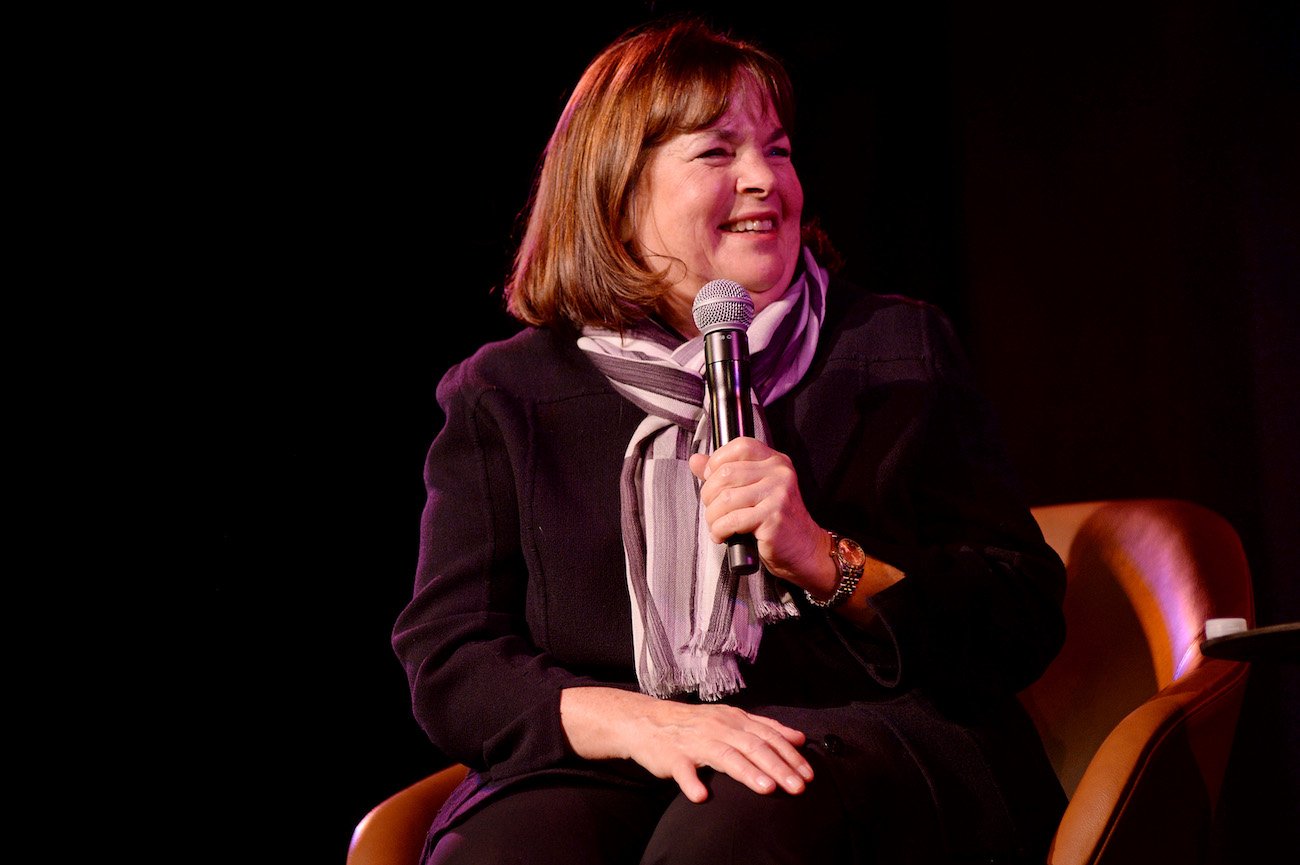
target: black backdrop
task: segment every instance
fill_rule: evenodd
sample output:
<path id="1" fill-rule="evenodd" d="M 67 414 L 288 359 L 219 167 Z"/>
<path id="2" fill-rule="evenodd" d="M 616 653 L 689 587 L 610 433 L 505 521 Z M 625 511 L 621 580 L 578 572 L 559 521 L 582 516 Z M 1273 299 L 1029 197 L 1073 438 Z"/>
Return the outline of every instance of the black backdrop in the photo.
<path id="1" fill-rule="evenodd" d="M 205 320 L 216 328 L 209 422 L 220 440 L 206 467 L 218 480 L 199 556 L 216 563 L 200 597 L 218 700 L 206 709 L 214 728 L 204 759 L 226 807 L 213 849 L 254 832 L 275 861 L 342 861 L 352 826 L 375 802 L 434 768 L 408 707 L 405 680 L 388 646 L 389 627 L 409 593 L 415 558 L 422 455 L 439 422 L 431 392 L 440 372 L 485 339 L 511 332 L 497 296 L 536 159 L 572 83 L 593 53 L 630 23 L 690 6 L 787 59 L 801 99 L 795 152 L 810 211 L 821 219 L 859 282 L 937 302 L 953 317 L 997 411 L 1033 504 L 1144 495 L 1188 498 L 1223 512 L 1241 532 L 1255 574 L 1258 623 L 1298 620 L 1297 326 L 1300 320 L 1296 152 L 1300 152 L 1296 14 L 1278 3 L 1173 1 L 1114 5 L 994 4 L 797 4 L 775 11 L 723 4 L 613 3 L 579 13 L 466 9 L 453 14 L 337 11 L 220 21 L 192 93 L 203 123 L 205 200 L 211 203 Z M 1263 861 L 1264 842 L 1293 841 L 1298 821 L 1295 669 L 1256 665 L 1228 780 L 1222 835 L 1244 862 Z"/>

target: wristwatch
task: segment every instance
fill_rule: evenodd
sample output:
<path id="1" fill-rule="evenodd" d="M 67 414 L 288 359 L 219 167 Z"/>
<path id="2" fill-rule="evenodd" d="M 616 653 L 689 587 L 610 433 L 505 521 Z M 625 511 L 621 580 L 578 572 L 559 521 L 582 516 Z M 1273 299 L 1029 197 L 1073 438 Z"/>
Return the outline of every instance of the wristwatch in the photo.
<path id="1" fill-rule="evenodd" d="M 840 580 L 829 600 L 821 601 L 805 588 L 805 595 L 810 604 L 818 608 L 831 609 L 845 602 L 854 592 L 863 574 L 866 562 L 866 555 L 861 546 L 855 541 L 830 531 L 831 547 L 830 556 L 837 566 Z"/>

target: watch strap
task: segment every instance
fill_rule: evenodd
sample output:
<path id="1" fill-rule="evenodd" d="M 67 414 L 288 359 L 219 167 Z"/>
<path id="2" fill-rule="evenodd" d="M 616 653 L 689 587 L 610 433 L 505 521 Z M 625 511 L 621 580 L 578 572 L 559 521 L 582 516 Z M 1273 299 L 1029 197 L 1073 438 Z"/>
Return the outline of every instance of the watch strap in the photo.
<path id="1" fill-rule="evenodd" d="M 805 588 L 805 596 L 809 603 L 818 608 L 829 609 L 839 606 L 851 597 L 863 575 L 864 569 L 862 564 L 851 564 L 845 561 L 840 553 L 841 536 L 830 531 L 831 547 L 830 556 L 836 565 L 839 575 L 839 580 L 833 593 L 828 600 L 820 600 Z"/>

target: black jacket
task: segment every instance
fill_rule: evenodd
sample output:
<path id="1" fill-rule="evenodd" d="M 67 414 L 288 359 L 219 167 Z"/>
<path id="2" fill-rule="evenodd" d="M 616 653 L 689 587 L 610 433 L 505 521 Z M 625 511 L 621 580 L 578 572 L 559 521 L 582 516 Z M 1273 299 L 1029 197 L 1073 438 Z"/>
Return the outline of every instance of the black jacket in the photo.
<path id="1" fill-rule="evenodd" d="M 864 634 L 831 614 L 805 607 L 801 619 L 767 627 L 754 669 L 743 672 L 751 686 L 736 701 L 816 705 L 819 700 L 919 688 L 957 708 L 1006 699 L 1038 677 L 1062 644 L 1064 568 L 1039 531 L 1011 478 L 988 407 L 978 394 L 949 323 L 933 306 L 905 298 L 873 295 L 838 279 L 830 284 L 827 313 L 814 363 L 801 385 L 766 409 L 773 445 L 793 459 L 807 506 L 818 523 L 858 540 L 871 554 L 904 570 L 907 578 L 873 598 L 884 628 Z M 573 333 L 528 328 L 511 338 L 485 347 L 447 372 L 436 390 L 446 421 L 428 453 L 420 554 L 413 598 L 395 623 L 392 642 L 410 680 L 415 718 L 445 756 L 501 780 L 573 761 L 559 718 L 560 691 L 578 683 L 635 687 L 629 602 L 619 524 L 619 474 L 628 440 L 644 415 L 613 389 L 576 346 Z"/>

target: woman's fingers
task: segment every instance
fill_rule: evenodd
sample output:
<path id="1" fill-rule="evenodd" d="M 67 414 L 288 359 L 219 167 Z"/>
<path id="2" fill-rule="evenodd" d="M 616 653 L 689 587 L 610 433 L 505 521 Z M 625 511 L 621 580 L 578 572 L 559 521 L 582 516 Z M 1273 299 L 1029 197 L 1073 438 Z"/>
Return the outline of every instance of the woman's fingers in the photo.
<path id="1" fill-rule="evenodd" d="M 708 789 L 698 776 L 698 766 L 688 761 L 681 761 L 672 773 L 672 776 L 687 799 L 697 804 L 706 801 L 708 797 Z"/>
<path id="2" fill-rule="evenodd" d="M 746 523 L 739 531 L 751 531 L 753 527 L 784 511 L 797 501 L 802 506 L 798 493 L 797 477 L 788 458 L 753 439 L 737 439 L 707 458 L 702 454 L 693 455 L 690 463 L 693 472 L 704 481 L 701 487 L 701 499 L 712 528 L 719 537 L 725 538 L 733 532 L 717 533 L 724 523 Z"/>
<path id="3" fill-rule="evenodd" d="M 819 585 L 825 565 L 824 533 L 810 515 L 803 501 L 795 468 L 787 456 L 754 439 L 737 438 L 707 457 L 697 454 L 691 458 L 691 470 L 703 480 L 700 493 L 711 538 L 719 544 L 735 534 L 752 534 L 757 541 L 759 554 L 768 570 L 774 575 L 803 586 Z"/>
<path id="4" fill-rule="evenodd" d="M 790 766 L 805 780 L 811 780 L 813 776 L 813 769 L 799 749 L 806 741 L 806 735 L 801 731 L 789 727 L 773 719 L 762 716 L 750 715 L 751 719 L 772 729 L 776 735 L 768 738 L 769 745 L 781 756 L 785 763 Z"/>
<path id="5" fill-rule="evenodd" d="M 653 735 L 643 739 L 644 747 L 634 758 L 644 766 L 662 777 L 673 777 L 689 800 L 698 802 L 707 797 L 707 790 L 698 777 L 698 768 L 705 766 L 728 775 L 758 793 L 767 794 L 780 788 L 792 794 L 799 794 L 812 777 L 811 767 L 798 749 L 805 739 L 802 733 L 770 719 L 725 706 L 693 706 L 667 703 L 662 717 L 655 720 Z"/>
<path id="6" fill-rule="evenodd" d="M 748 766 L 754 767 L 759 774 L 752 774 L 748 784 L 759 792 L 770 792 L 777 785 L 791 793 L 802 792 L 805 782 L 812 779 L 812 769 L 796 746 L 803 743 L 804 735 L 764 717 L 750 715 L 749 720 L 759 726 L 757 730 L 751 729 L 746 731 L 750 738 L 742 738 L 734 743 L 737 753 L 730 756 L 737 771 L 748 772 Z M 723 770 L 734 776 L 731 770 Z"/>

